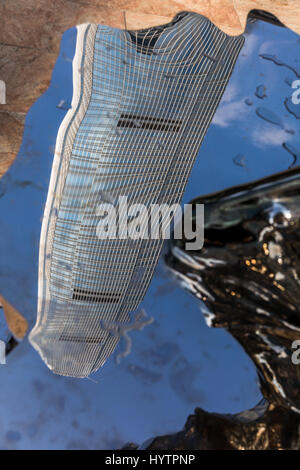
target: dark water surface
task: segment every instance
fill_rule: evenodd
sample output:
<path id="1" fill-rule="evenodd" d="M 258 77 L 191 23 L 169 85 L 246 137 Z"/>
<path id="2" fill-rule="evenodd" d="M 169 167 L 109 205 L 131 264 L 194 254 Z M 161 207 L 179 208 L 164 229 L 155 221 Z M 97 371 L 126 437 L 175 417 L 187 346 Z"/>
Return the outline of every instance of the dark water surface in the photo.
<path id="1" fill-rule="evenodd" d="M 128 441 L 142 442 L 153 435 L 175 432 L 182 427 L 188 414 L 197 406 L 210 411 L 235 413 L 254 406 L 261 398 L 254 366 L 238 343 L 225 330 L 208 328 L 203 320 L 197 300 L 183 290 L 167 272 L 162 259 L 141 307 L 155 320 L 143 330 L 128 332 L 132 340 L 131 353 L 117 364 L 112 357 L 103 368 L 91 377 L 96 381 L 71 379 L 52 374 L 26 340 L 12 351 L 5 366 L 0 366 L 0 447 L 12 449 L 118 448 Z M 291 103 L 292 83 L 299 76 L 300 66 L 298 60 L 300 49 L 299 37 L 291 31 L 261 22 L 248 26 L 245 43 L 224 96 L 200 151 L 185 193 L 184 202 L 198 196 L 259 178 L 299 164 L 300 138 L 300 111 Z M 0 292 L 26 316 L 32 327 L 36 313 L 38 244 L 41 220 L 46 197 L 57 130 L 70 104 L 72 96 L 71 65 L 77 30 L 71 29 L 63 36 L 61 52 L 54 71 L 50 88 L 33 106 L 27 116 L 23 143 L 17 159 L 7 174 L 0 182 Z M 126 342 L 122 340 L 116 355 L 126 349 Z"/>

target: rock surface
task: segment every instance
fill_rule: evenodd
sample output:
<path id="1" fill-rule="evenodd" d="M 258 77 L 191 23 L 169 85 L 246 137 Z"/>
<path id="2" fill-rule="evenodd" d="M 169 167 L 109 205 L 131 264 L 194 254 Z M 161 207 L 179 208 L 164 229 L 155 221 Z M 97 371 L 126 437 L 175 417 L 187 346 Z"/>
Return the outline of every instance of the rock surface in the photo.
<path id="1" fill-rule="evenodd" d="M 260 416 L 263 406 L 259 405 L 256 409 L 250 410 L 246 413 L 241 413 L 238 415 L 225 415 L 213 413 L 209 413 L 201 409 L 196 409 L 193 415 L 189 416 L 183 430 L 176 434 L 157 437 L 148 444 L 145 448 L 149 450 L 258 450 L 282 450 L 286 449 L 297 450 L 300 448 L 299 426 L 300 420 L 299 416 L 292 412 L 288 411 L 284 408 L 271 406 Z"/>
<path id="2" fill-rule="evenodd" d="M 0 78 L 6 85 L 6 104 L 0 105 L 0 177 L 4 174 L 13 161 L 21 144 L 26 113 L 39 96 L 48 89 L 54 64 L 57 58 L 62 33 L 71 27 L 85 22 L 100 23 L 124 29 L 134 29 L 167 23 L 180 11 L 195 11 L 208 17 L 218 26 L 229 34 L 237 35 L 244 31 L 249 10 L 265 8 L 294 30 L 300 30 L 300 16 L 294 12 L 296 8 L 292 0 L 241 0 L 233 2 L 232 0 L 208 0 L 204 1 L 186 0 L 170 0 L 162 2 L 161 0 L 35 0 L 1 0 L 0 7 Z"/>
<path id="3" fill-rule="evenodd" d="M 267 405 L 235 415 L 220 415 L 196 409 L 195 414 L 189 417 L 183 431 L 174 435 L 157 437 L 149 444 L 148 449 L 300 449 L 300 365 L 295 354 L 293 342 L 300 339 L 300 297 L 299 293 L 300 275 L 300 249 L 299 240 L 300 218 L 300 167 L 248 184 L 236 187 L 193 201 L 205 204 L 205 241 L 202 251 L 185 251 L 185 240 L 174 240 L 172 247 L 166 257 L 167 264 L 188 290 L 204 302 L 203 312 L 209 326 L 226 328 L 240 343 L 256 365 L 263 393 Z"/>

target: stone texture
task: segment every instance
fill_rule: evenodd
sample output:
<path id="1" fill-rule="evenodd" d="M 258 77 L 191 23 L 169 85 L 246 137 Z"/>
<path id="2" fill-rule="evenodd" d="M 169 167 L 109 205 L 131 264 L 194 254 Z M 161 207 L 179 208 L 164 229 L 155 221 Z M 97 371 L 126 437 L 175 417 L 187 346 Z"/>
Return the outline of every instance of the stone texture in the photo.
<path id="1" fill-rule="evenodd" d="M 145 447 L 149 450 L 261 450 L 300 450 L 300 437 L 299 433 L 300 417 L 294 413 L 283 408 L 270 405 L 264 414 L 255 416 L 256 410 L 250 410 L 253 414 L 253 419 L 249 419 L 242 413 L 238 415 L 225 415 L 214 413 L 209 413 L 199 408 L 195 410 L 194 414 L 189 416 L 183 430 L 181 432 L 170 435 L 161 436 L 156 438 Z"/>
<path id="2" fill-rule="evenodd" d="M 253 9 L 265 9 L 276 15 L 286 24 L 295 30 L 299 30 L 300 17 L 294 2 L 290 0 L 204 0 L 123 0 L 25 0 L 1 0 L 0 6 L 0 80 L 5 81 L 7 89 L 6 105 L 0 105 L 0 178 L 13 162 L 21 143 L 23 130 L 22 118 L 36 100 L 49 87 L 54 64 L 58 55 L 62 33 L 70 27 L 86 22 L 107 24 L 114 27 L 132 29 L 167 23 L 180 11 L 194 11 L 205 15 L 228 34 L 240 34 L 244 31 L 248 12 Z"/>
<path id="3" fill-rule="evenodd" d="M 300 367 L 293 358 L 295 340 L 300 340 L 299 280 L 300 276 L 300 251 L 299 238 L 300 216 L 299 202 L 300 188 L 300 171 L 298 167 L 261 180 L 225 190 L 193 201 L 205 204 L 205 236 L 204 247 L 199 251 L 185 251 L 185 240 L 173 240 L 173 246 L 166 256 L 166 263 L 189 291 L 205 303 L 204 314 L 210 326 L 225 328 L 240 343 L 254 363 L 257 369 L 263 395 L 267 404 L 265 409 L 261 406 L 254 410 L 235 415 L 210 414 L 199 408 L 187 421 L 184 430 L 177 434 L 156 438 L 149 448 L 154 449 L 300 449 Z"/>

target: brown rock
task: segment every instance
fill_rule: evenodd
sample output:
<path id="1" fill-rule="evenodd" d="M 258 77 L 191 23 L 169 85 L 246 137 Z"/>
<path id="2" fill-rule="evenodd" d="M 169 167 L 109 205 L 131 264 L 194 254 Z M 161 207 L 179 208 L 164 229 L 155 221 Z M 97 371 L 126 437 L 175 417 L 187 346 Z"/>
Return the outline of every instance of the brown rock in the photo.
<path id="1" fill-rule="evenodd" d="M 244 30 L 248 12 L 254 8 L 268 10 L 293 29 L 300 31 L 300 16 L 293 0 L 163 0 L 83 0 L 12 0 L 2 0 L 0 4 L 0 79 L 6 83 L 7 90 L 6 105 L 0 105 L 1 122 L 0 139 L 0 177 L 4 174 L 16 156 L 22 139 L 23 127 L 19 117 L 26 113 L 39 96 L 48 88 L 54 64 L 58 55 L 62 33 L 72 26 L 86 22 L 101 23 L 120 28 L 135 29 L 166 23 L 180 11 L 194 11 L 205 15 L 228 34 L 241 34 Z"/>

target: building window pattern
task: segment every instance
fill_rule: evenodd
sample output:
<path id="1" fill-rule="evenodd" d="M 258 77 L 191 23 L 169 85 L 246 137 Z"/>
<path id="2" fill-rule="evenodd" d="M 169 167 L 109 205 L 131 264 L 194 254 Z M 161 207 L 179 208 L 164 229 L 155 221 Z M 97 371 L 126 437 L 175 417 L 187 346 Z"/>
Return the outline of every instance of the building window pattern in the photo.
<path id="1" fill-rule="evenodd" d="M 243 36 L 231 37 L 222 32 L 205 17 L 192 13 L 181 13 L 169 24 L 144 30 L 126 31 L 100 25 L 85 24 L 78 27 L 76 51 L 73 63 L 73 103 L 59 129 L 40 240 L 38 309 L 37 322 L 30 335 L 30 341 L 54 373 L 76 377 L 85 377 L 102 366 L 117 345 L 118 337 L 102 325 L 110 323 L 125 323 L 130 321 L 130 312 L 137 309 L 149 286 L 163 243 L 162 239 L 99 239 L 95 233 L 99 219 L 96 208 L 100 203 L 117 201 L 119 196 L 126 196 L 129 204 L 141 203 L 150 208 L 151 204 L 172 204 L 180 202 L 192 167 L 204 137 L 222 96 L 244 40 Z"/>

